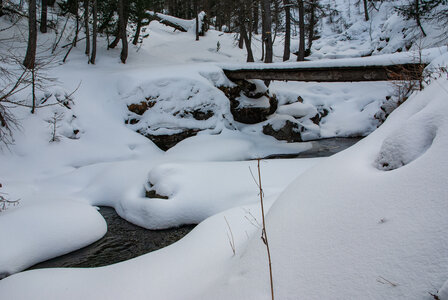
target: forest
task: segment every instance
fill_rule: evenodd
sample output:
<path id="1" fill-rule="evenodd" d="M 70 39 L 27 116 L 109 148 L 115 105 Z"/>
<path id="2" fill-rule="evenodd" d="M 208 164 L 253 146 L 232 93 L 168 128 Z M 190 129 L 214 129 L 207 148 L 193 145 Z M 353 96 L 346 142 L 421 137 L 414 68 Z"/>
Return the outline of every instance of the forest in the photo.
<path id="1" fill-rule="evenodd" d="M 428 299 L 448 300 L 447 176 L 448 118 L 448 0 L 0 0 L 0 299 Z"/>

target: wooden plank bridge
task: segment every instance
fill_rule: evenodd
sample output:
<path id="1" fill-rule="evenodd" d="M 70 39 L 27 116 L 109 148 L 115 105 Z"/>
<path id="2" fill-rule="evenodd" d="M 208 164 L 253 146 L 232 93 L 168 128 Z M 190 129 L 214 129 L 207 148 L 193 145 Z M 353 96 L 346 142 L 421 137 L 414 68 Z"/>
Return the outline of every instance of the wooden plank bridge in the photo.
<path id="1" fill-rule="evenodd" d="M 268 63 L 262 67 L 255 67 L 250 66 L 238 68 L 222 68 L 227 77 L 232 80 L 251 79 L 291 81 L 337 82 L 381 81 L 398 80 L 418 80 L 427 64 L 409 63 L 405 64 L 385 65 L 344 66 L 318 67 L 270 67 Z"/>

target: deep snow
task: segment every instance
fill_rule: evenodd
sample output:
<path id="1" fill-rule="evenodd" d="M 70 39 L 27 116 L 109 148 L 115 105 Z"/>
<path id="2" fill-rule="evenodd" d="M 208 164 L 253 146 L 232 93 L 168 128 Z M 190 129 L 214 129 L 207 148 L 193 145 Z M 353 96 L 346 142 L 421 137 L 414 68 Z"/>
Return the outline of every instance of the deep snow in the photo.
<path id="1" fill-rule="evenodd" d="M 37 262 L 77 249 L 101 237 L 106 230 L 104 221 L 92 206 L 105 205 L 114 207 L 120 216 L 143 227 L 158 228 L 201 222 L 193 231 L 180 241 L 166 248 L 122 263 L 96 269 L 47 269 L 19 273 L 0 281 L 0 299 L 268 299 L 270 294 L 264 245 L 260 239 L 260 213 L 258 190 L 250 173 L 256 173 L 256 162 L 244 160 L 280 153 L 295 153 L 309 149 L 310 143 L 285 143 L 260 134 L 262 125 L 234 124 L 223 95 L 215 86 L 227 83 L 219 66 L 245 62 L 245 52 L 235 47 L 233 35 L 212 30 L 197 43 L 191 33 L 180 33 L 152 21 L 147 29 L 150 35 L 141 48 L 132 48 L 126 66 L 118 63 L 119 49 L 99 52 L 96 66 L 87 65 L 81 44 L 71 53 L 67 64 L 54 67 L 51 72 L 59 81 L 48 88 L 55 96 L 68 94 L 82 84 L 74 95 L 70 110 L 57 107 L 39 108 L 34 116 L 21 107 L 15 109 L 23 127 L 15 132 L 15 145 L 0 154 L 0 183 L 10 199 L 20 199 L 20 205 L 0 213 L 0 273 L 16 273 Z M 447 107 L 448 81 L 443 77 L 410 98 L 381 127 L 355 146 L 330 158 L 262 161 L 262 175 L 268 213 L 267 222 L 273 260 L 275 293 L 278 299 L 390 299 L 428 299 L 439 290 L 440 299 L 446 300 L 448 271 L 447 208 L 448 191 L 446 186 L 448 133 Z M 393 89 L 389 83 L 321 84 L 320 83 L 273 83 L 269 90 L 279 98 L 280 108 L 268 122 L 307 116 L 324 107 L 333 111 L 319 126 L 300 120 L 308 128 L 310 137 L 346 136 L 371 133 L 379 125 L 373 117 Z M 206 103 L 213 98 L 214 110 L 221 112 L 203 126 L 204 132 L 164 152 L 125 123 L 129 113 L 126 105 L 147 96 L 161 96 L 160 111 L 172 125 L 190 125 L 168 116 L 180 104 L 178 95 L 193 96 L 193 105 Z M 371 52 L 391 53 L 407 41 L 401 40 L 378 52 L 381 37 L 393 27 L 392 42 L 403 24 L 384 6 L 373 18 L 374 40 L 370 40 L 366 25 L 357 21 L 347 32 L 353 40 L 347 39 L 326 27 L 321 39 L 315 43 L 312 59 L 359 56 Z M 56 112 L 65 114 L 59 130 L 60 142 L 49 144 L 50 130 L 46 121 Z M 445 47 L 430 51 L 434 66 L 446 65 L 448 59 Z M 143 196 L 150 183 L 168 199 L 150 199 Z M 145 119 L 146 125 L 159 124 L 157 113 Z M 236 255 L 228 243 L 233 234 Z M 384 56 L 368 59 L 384 64 Z M 278 40 L 275 51 L 280 56 L 282 46 Z M 260 57 L 260 49 L 254 44 L 255 56 Z M 40 35 L 41 44 L 52 38 Z M 350 59 L 331 63 L 348 64 Z M 27 90 L 19 96 L 27 97 Z"/>

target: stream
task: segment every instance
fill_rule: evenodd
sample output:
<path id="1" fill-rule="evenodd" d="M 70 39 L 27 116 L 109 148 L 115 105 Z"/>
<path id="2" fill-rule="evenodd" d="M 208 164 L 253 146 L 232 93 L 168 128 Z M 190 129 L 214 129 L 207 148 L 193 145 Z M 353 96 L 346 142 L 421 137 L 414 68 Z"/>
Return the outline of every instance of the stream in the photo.
<path id="1" fill-rule="evenodd" d="M 118 216 L 113 208 L 101 206 L 99 211 L 106 221 L 108 228 L 106 235 L 95 243 L 78 250 L 40 263 L 33 266 L 28 269 L 52 268 L 67 267 L 100 267 L 123 261 L 163 248 L 172 244 L 179 240 L 191 231 L 196 225 L 188 225 L 170 229 L 162 230 L 148 230 L 130 223 Z M 304 152 L 296 154 L 280 155 L 272 155 L 265 158 L 296 158 L 325 157 L 330 156 L 347 148 L 358 142 L 362 138 L 333 138 L 314 141 L 312 141 L 312 148 Z"/>
<path id="2" fill-rule="evenodd" d="M 100 267 L 127 260 L 168 246 L 179 240 L 193 229 L 196 225 L 188 225 L 170 229 L 160 230 L 149 230 L 135 225 L 124 220 L 115 212 L 114 208 L 101 206 L 99 211 L 106 221 L 108 227 L 106 235 L 95 243 L 75 251 L 37 264 L 28 269 L 68 267 Z"/>

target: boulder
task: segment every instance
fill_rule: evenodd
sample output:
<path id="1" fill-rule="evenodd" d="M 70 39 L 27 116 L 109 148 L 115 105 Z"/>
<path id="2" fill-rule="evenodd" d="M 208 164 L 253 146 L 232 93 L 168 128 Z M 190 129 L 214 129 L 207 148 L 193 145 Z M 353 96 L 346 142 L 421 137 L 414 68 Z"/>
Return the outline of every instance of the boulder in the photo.
<path id="1" fill-rule="evenodd" d="M 185 139 L 196 135 L 200 130 L 198 129 L 186 129 L 178 133 L 168 135 L 155 135 L 146 133 L 138 132 L 143 135 L 149 139 L 157 145 L 160 149 L 165 151 L 175 146 L 176 144 Z"/>
<path id="2" fill-rule="evenodd" d="M 285 120 L 282 126 L 275 126 L 269 123 L 263 126 L 263 132 L 264 134 L 272 136 L 278 140 L 284 140 L 288 142 L 302 142 L 301 132 L 305 129 L 297 123 L 293 122 L 289 120 Z"/>

